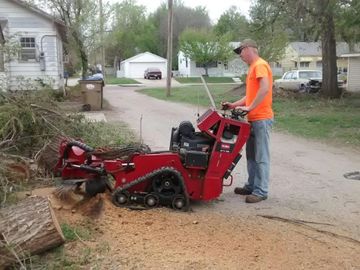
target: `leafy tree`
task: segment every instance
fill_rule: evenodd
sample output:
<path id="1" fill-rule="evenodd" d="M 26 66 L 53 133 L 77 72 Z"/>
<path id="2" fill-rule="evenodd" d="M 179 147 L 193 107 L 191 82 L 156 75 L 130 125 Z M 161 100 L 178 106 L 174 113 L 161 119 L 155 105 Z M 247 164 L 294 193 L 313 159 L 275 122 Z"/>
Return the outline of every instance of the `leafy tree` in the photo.
<path id="1" fill-rule="evenodd" d="M 77 50 L 79 56 L 81 60 L 82 70 L 82 77 L 85 77 L 87 72 L 88 66 L 88 58 L 86 44 L 87 37 L 89 37 L 89 26 L 94 19 L 94 14 L 98 14 L 97 4 L 95 0 L 39 0 L 43 5 L 43 7 L 47 7 L 49 9 L 63 20 L 67 28 L 68 40 L 69 47 L 75 46 Z"/>
<path id="2" fill-rule="evenodd" d="M 191 8 L 187 7 L 180 1 L 174 1 L 173 10 L 173 59 L 176 59 L 179 48 L 179 38 L 182 32 L 187 28 L 199 28 L 210 29 L 212 28 L 210 19 L 205 7 L 199 6 L 195 8 Z M 153 34 L 157 37 L 158 45 L 158 54 L 166 58 L 167 48 L 167 39 L 168 31 L 167 27 L 168 13 L 166 4 L 162 4 L 151 16 L 151 19 L 154 24 L 155 29 L 158 30 Z M 178 61 L 172 61 L 175 68 Z"/>
<path id="3" fill-rule="evenodd" d="M 20 44 L 19 44 L 18 40 L 18 36 L 17 34 L 10 36 L 6 37 L 2 36 L 2 30 L 0 25 L 0 72 L 8 71 L 7 70 L 7 63 L 8 63 L 13 60 L 18 58 L 18 54 L 21 50 Z M 0 92 L 4 91 L 4 92 L 8 90 L 9 85 L 10 81 L 10 78 L 6 76 L 0 76 Z"/>
<path id="4" fill-rule="evenodd" d="M 264 1 L 258 1 L 258 3 L 252 6 L 250 11 L 251 21 L 249 25 L 249 37 L 253 39 L 257 42 L 261 56 L 268 61 L 275 62 L 282 58 L 288 41 L 288 36 L 278 19 L 281 15 L 278 9 L 266 0 Z"/>
<path id="5" fill-rule="evenodd" d="M 113 14 L 111 32 L 107 39 L 107 54 L 113 57 L 116 56 L 121 59 L 125 59 L 134 55 L 153 45 L 154 43 L 153 39 L 150 34 L 152 30 L 152 25 L 147 25 L 146 20 L 146 7 L 139 5 L 138 6 L 134 0 L 127 0 L 120 3 L 117 3 L 112 6 Z M 149 41 L 146 41 L 148 37 Z"/>
<path id="6" fill-rule="evenodd" d="M 349 25 L 353 26 L 352 31 L 356 31 L 356 23 L 358 19 L 359 4 L 358 0 L 284 0 L 280 1 L 272 0 L 258 0 L 254 7 L 257 11 L 266 9 L 273 10 L 272 15 L 262 17 L 258 15 L 259 20 L 268 25 L 270 16 L 271 22 L 277 22 L 282 28 L 284 32 L 291 33 L 295 37 L 299 38 L 300 34 L 303 38 L 303 40 L 308 41 L 320 39 L 322 46 L 323 80 L 322 85 L 322 94 L 327 97 L 332 98 L 337 98 L 341 96 L 341 91 L 337 85 L 336 48 L 336 34 L 341 33 L 340 29 L 336 29 L 336 26 L 340 26 L 339 21 L 341 14 L 352 15 L 350 20 L 343 21 L 343 25 Z M 344 28 L 342 33 L 345 35 L 349 31 Z M 294 21 L 299 23 L 288 23 Z"/>
<path id="7" fill-rule="evenodd" d="M 86 37 L 84 41 L 88 54 L 89 63 L 98 64 L 102 64 L 102 49 L 106 47 L 107 42 L 106 37 L 110 34 L 109 30 L 110 16 L 112 13 L 111 5 L 107 3 L 103 0 L 102 3 L 102 9 L 100 12 L 100 6 L 98 12 L 92 15 L 92 20 L 88 22 L 86 34 Z M 93 0 L 97 3 L 99 3 L 99 0 Z M 105 65 L 109 62 L 105 60 Z"/>
<path id="8" fill-rule="evenodd" d="M 249 36 L 249 24 L 245 16 L 241 14 L 235 6 L 231 6 L 230 8 L 221 15 L 217 23 L 214 27 L 214 31 L 217 36 L 221 36 L 227 33 L 232 41 L 239 41 L 244 39 Z"/>
<path id="9" fill-rule="evenodd" d="M 167 26 L 168 14 L 167 5 L 164 3 L 153 13 L 146 17 L 146 7 L 136 4 L 135 0 L 126 0 L 120 3 L 117 3 L 111 6 L 111 19 L 112 23 L 110 27 L 110 32 L 106 39 L 106 50 L 107 62 L 114 60 L 118 62 L 122 60 L 144 51 L 148 51 L 166 58 L 167 50 L 167 39 L 168 31 Z M 178 38 L 182 31 L 187 27 L 198 27 L 211 28 L 210 20 L 208 15 L 206 9 L 202 7 L 198 7 L 194 9 L 185 7 L 181 1 L 175 1 L 174 5 L 173 34 L 173 58 L 177 58 L 178 44 Z M 173 61 L 175 67 L 178 61 Z"/>
<path id="10" fill-rule="evenodd" d="M 229 38 L 223 37 L 220 39 L 217 38 L 213 32 L 206 29 L 198 29 L 191 28 L 184 30 L 180 37 L 180 49 L 184 54 L 187 57 L 194 61 L 205 69 L 205 75 L 208 76 L 208 69 L 211 64 L 218 61 L 227 61 L 233 54 L 232 48 L 229 45 Z"/>
<path id="11" fill-rule="evenodd" d="M 342 39 L 348 43 L 350 47 L 350 51 L 354 51 L 354 44 L 360 41 L 360 1 L 347 1 L 349 2 L 340 3 L 340 7 L 341 8 L 337 9 L 338 18 L 336 22 L 336 27 L 338 30 L 338 39 Z"/>

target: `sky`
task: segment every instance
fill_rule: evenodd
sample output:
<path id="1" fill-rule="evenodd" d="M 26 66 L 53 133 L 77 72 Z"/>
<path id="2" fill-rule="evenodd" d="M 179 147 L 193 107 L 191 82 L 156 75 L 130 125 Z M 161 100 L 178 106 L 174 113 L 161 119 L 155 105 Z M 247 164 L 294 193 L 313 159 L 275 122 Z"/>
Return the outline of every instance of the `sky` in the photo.
<path id="1" fill-rule="evenodd" d="M 233 5 L 237 7 L 240 11 L 242 15 L 244 15 L 248 17 L 248 13 L 251 2 L 251 0 L 182 0 L 185 6 L 193 8 L 197 6 L 205 6 L 213 23 L 216 23 L 220 16 Z M 152 12 L 156 10 L 163 2 L 167 3 L 167 0 L 136 0 L 136 3 L 140 5 L 146 6 L 148 12 Z M 109 3 L 121 2 L 121 0 L 108 0 Z"/>

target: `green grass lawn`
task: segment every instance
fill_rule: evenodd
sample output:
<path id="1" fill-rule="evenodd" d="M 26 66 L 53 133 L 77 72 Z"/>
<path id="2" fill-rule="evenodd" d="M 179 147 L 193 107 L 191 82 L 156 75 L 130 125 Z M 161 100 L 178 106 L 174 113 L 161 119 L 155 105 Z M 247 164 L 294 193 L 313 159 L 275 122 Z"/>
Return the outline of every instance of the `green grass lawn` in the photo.
<path id="1" fill-rule="evenodd" d="M 288 98 L 280 97 L 274 99 L 274 106 L 276 125 L 278 129 L 282 130 L 308 138 L 323 139 L 332 141 L 340 144 L 349 145 L 360 147 L 360 94 L 354 94 L 339 100 L 328 100 L 320 98 L 316 96 L 303 96 L 296 98 Z"/>
<path id="2" fill-rule="evenodd" d="M 170 97 L 166 97 L 166 89 L 162 88 L 156 88 L 140 90 L 138 91 L 151 96 L 156 97 L 156 98 L 170 101 L 188 103 L 196 105 L 204 106 L 208 106 L 211 104 L 209 99 L 206 93 L 204 86 L 200 85 L 191 86 L 172 88 Z M 210 90 L 215 101 L 217 106 L 219 105 L 222 100 L 227 100 L 231 95 L 230 90 L 237 85 L 231 85 L 217 84 L 209 86 Z M 237 98 L 235 94 L 232 98 L 234 100 Z"/>
<path id="3" fill-rule="evenodd" d="M 115 76 L 111 76 L 109 75 L 107 76 L 106 77 L 106 84 L 140 84 L 139 82 L 130 78 L 116 78 Z"/>
<path id="4" fill-rule="evenodd" d="M 328 141 L 360 148 L 360 94 L 353 94 L 345 95 L 344 98 L 337 100 L 328 100 L 320 98 L 315 95 L 294 95 L 289 97 L 281 96 L 274 96 L 275 125 L 275 129 L 308 138 Z M 161 99 L 176 102 L 183 102 L 207 107 L 211 104 L 203 86 L 186 86 L 188 87 L 172 88 L 170 97 L 166 97 L 166 89 L 150 89 L 142 90 L 139 92 Z M 234 101 L 240 97 L 240 91 L 230 91 L 235 85 L 223 85 L 222 84 L 209 86 L 218 109 L 220 102 L 225 100 Z"/>

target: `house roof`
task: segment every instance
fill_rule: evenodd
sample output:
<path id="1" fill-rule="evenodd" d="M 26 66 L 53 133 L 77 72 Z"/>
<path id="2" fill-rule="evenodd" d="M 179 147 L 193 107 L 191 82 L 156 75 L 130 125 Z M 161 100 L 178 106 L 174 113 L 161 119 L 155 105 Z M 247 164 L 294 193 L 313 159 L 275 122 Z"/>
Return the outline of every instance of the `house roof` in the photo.
<path id="1" fill-rule="evenodd" d="M 124 60 L 120 63 L 131 62 L 142 62 L 141 59 L 141 58 L 148 57 L 150 59 L 151 57 L 151 62 L 165 62 L 168 60 L 164 58 L 149 52 L 145 52 L 136 55 L 130 58 Z"/>
<path id="2" fill-rule="evenodd" d="M 64 22 L 61 20 L 47 13 L 40 9 L 35 6 L 21 0 L 8 0 L 21 6 L 35 13 L 36 13 L 45 18 L 52 21 L 57 24 L 63 26 L 65 26 Z"/>
<path id="3" fill-rule="evenodd" d="M 24 0 L 7 0 L 25 8 L 30 11 L 37 14 L 46 19 L 52 22 L 56 25 L 56 27 L 59 32 L 62 39 L 62 40 L 66 40 L 66 27 L 65 23 L 61 20 L 47 13 L 40 9 L 35 6 L 23 1 Z"/>
<path id="4" fill-rule="evenodd" d="M 315 56 L 321 55 L 321 44 L 318 42 L 291 42 L 290 45 L 299 55 L 304 56 Z"/>
<path id="5" fill-rule="evenodd" d="M 291 42 L 289 45 L 301 56 L 321 56 L 322 54 L 321 42 Z M 336 48 L 336 52 L 337 56 L 340 56 L 347 53 L 350 53 L 350 50 L 349 45 L 345 42 L 337 42 Z M 360 51 L 360 47 L 358 43 L 357 45 L 353 46 L 355 51 Z"/>
<path id="6" fill-rule="evenodd" d="M 360 57 L 360 53 L 350 53 L 348 54 L 342 54 L 341 57 L 353 58 L 354 57 Z"/>

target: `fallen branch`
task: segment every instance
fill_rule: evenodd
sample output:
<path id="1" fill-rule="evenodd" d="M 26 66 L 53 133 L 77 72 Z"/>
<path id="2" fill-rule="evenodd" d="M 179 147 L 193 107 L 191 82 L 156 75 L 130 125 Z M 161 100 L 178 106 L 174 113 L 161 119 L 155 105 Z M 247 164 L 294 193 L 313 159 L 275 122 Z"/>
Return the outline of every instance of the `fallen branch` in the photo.
<path id="1" fill-rule="evenodd" d="M 321 225 L 334 226 L 332 225 L 333 224 L 310 221 L 295 219 L 289 219 L 276 216 L 268 215 L 257 215 L 264 218 L 265 218 L 277 220 L 285 222 L 287 222 L 295 224 L 312 224 Z"/>
<path id="2" fill-rule="evenodd" d="M 283 222 L 293 224 L 299 226 L 321 233 L 340 239 L 355 243 L 355 244 L 360 245 L 360 241 L 350 237 L 341 235 L 331 232 L 324 230 L 318 229 L 308 225 L 308 223 L 312 224 L 323 225 L 333 226 L 332 224 L 315 222 L 309 221 L 300 220 L 283 218 L 282 217 L 267 215 L 256 215 L 258 216 L 269 219 Z"/>
<path id="3" fill-rule="evenodd" d="M 39 109 L 44 111 L 49 112 L 53 114 L 57 115 L 61 117 L 62 117 L 64 116 L 60 113 L 56 111 L 48 109 L 48 108 L 43 107 L 36 104 L 30 104 L 31 107 Z"/>
<path id="4" fill-rule="evenodd" d="M 322 241 L 314 237 L 310 236 L 305 233 L 300 231 L 296 231 L 297 233 L 302 235 L 314 241 L 318 242 L 322 244 L 326 244 L 324 245 L 328 244 L 324 241 Z"/>
<path id="5" fill-rule="evenodd" d="M 88 247 L 90 246 L 86 243 L 86 242 L 82 240 L 78 234 L 76 233 L 75 228 L 73 231 L 75 235 L 81 243 Z"/>

